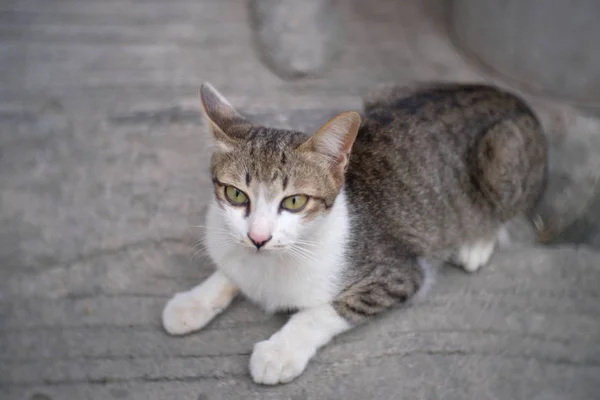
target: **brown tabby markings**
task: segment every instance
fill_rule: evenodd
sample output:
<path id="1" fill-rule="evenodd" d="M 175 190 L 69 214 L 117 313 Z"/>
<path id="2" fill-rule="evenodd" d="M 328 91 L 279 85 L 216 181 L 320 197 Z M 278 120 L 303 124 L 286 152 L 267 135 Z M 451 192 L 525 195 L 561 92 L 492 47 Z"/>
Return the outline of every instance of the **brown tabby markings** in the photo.
<path id="1" fill-rule="evenodd" d="M 223 153 L 214 153 L 212 160 L 212 169 L 215 181 L 235 186 L 246 193 L 252 200 L 260 185 L 266 189 L 266 197 L 270 199 L 297 194 L 305 194 L 311 196 L 311 200 L 303 212 L 303 216 L 307 221 L 316 218 L 321 211 L 330 208 L 339 190 L 339 186 L 327 171 L 325 161 L 313 155 L 294 150 L 307 140 L 307 135 L 299 132 L 287 132 L 283 135 L 276 129 L 256 127 L 249 127 L 247 133 L 239 133 L 242 137 L 246 137 L 245 141 L 240 141 L 231 152 Z M 225 202 L 223 188 L 217 188 L 216 193 L 220 202 Z M 251 200 L 247 214 L 250 215 L 252 204 Z"/>
<path id="2" fill-rule="evenodd" d="M 499 228 L 509 219 L 534 207 L 543 189 L 546 173 L 546 143 L 540 124 L 532 112 L 519 98 L 490 86 L 481 85 L 428 84 L 420 87 L 391 89 L 386 95 L 367 102 L 365 119 L 354 145 L 346 178 L 346 190 L 355 221 L 350 256 L 354 266 L 349 282 L 334 304 L 337 311 L 351 321 L 358 322 L 414 295 L 423 283 L 424 274 L 415 257 L 432 254 L 451 261 L 458 247 L 473 240 L 495 236 Z"/>
<path id="3" fill-rule="evenodd" d="M 213 131 L 225 149 L 214 153 L 212 160 L 215 193 L 220 202 L 224 202 L 223 184 L 235 185 L 250 197 L 247 216 L 260 184 L 267 189 L 267 198 L 303 193 L 313 198 L 302 213 L 307 220 L 313 219 L 330 209 L 343 186 L 345 191 L 352 220 L 351 242 L 348 247 L 348 262 L 344 287 L 333 302 L 334 307 L 346 320 L 356 323 L 411 298 L 423 284 L 425 276 L 418 259 L 422 256 L 435 256 L 452 261 L 458 249 L 465 244 L 485 238 L 493 239 L 503 224 L 513 217 L 534 207 L 542 192 L 546 177 L 546 142 L 537 118 L 518 97 L 487 85 L 435 84 L 391 89 L 367 102 L 365 117 L 354 143 L 350 159 L 335 160 L 341 169 L 332 168 L 330 159 L 314 151 L 314 139 L 302 133 L 254 126 L 238 115 L 232 115 L 230 110 L 213 110 L 206 114 L 225 116 L 219 121 L 214 121 Z M 208 98 L 204 107 L 213 107 L 213 102 Z"/>

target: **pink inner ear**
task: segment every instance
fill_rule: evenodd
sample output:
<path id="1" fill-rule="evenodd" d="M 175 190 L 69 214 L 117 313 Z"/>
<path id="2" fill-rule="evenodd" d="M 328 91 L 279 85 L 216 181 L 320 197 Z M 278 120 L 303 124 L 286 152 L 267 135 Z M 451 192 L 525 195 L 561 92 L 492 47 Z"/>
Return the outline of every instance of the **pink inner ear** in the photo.
<path id="1" fill-rule="evenodd" d="M 245 118 L 238 113 L 235 109 L 213 86 L 205 82 L 200 90 L 201 103 L 205 118 L 210 121 L 210 125 L 215 136 L 219 140 L 234 139 L 231 135 L 230 129 L 234 126 L 246 123 Z"/>
<path id="2" fill-rule="evenodd" d="M 312 141 L 312 146 L 315 151 L 333 158 L 337 164 L 345 165 L 359 129 L 360 125 L 360 116 L 354 112 L 345 112 L 330 120 L 313 135 L 309 141 Z"/>

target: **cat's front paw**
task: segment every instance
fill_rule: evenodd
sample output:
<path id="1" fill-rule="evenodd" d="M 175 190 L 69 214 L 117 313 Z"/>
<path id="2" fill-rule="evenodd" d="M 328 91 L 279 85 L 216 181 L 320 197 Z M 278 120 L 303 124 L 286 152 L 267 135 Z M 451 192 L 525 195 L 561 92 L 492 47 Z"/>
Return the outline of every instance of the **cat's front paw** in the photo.
<path id="1" fill-rule="evenodd" d="M 270 385 L 289 382 L 300 375 L 305 369 L 308 362 L 315 351 L 311 349 L 302 349 L 302 346 L 295 346 L 285 343 L 285 341 L 276 338 L 272 338 L 268 340 L 256 343 L 250 359 L 250 372 L 255 383 Z"/>
<path id="2" fill-rule="evenodd" d="M 174 297 L 169 300 L 164 309 L 162 315 L 163 328 L 171 335 L 181 335 L 202 329 L 216 314 L 209 308 L 204 305 L 196 298 L 187 291 L 182 293 L 177 293 Z"/>

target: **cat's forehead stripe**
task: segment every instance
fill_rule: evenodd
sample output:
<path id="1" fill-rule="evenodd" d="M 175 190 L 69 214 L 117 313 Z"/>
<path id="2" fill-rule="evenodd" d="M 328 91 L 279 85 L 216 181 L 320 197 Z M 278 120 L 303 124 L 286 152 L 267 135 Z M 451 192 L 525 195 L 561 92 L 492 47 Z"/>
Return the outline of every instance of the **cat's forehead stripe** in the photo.
<path id="1" fill-rule="evenodd" d="M 289 179 L 287 175 L 285 176 L 284 177 L 282 182 L 283 186 L 283 190 L 286 190 L 289 182 Z"/>
<path id="2" fill-rule="evenodd" d="M 335 198 L 338 189 L 328 170 L 317 160 L 309 154 L 295 150 L 311 135 L 302 132 L 247 125 L 238 137 L 242 140 L 228 153 L 215 155 L 213 168 L 215 175 L 222 180 L 247 192 L 251 197 L 255 197 L 261 187 L 265 188 L 271 201 L 279 202 L 283 197 L 297 192 L 325 198 L 330 202 Z"/>

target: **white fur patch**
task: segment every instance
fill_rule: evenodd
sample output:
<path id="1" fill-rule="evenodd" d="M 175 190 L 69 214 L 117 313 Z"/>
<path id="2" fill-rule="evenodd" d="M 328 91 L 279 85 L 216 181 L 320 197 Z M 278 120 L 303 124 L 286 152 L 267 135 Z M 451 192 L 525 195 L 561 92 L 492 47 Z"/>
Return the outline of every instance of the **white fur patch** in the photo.
<path id="1" fill-rule="evenodd" d="M 310 222 L 304 221 L 299 213 L 278 212 L 278 201 L 268 205 L 262 200 L 257 201 L 261 218 L 270 218 L 272 239 L 258 251 L 248 240 L 247 233 L 253 217 L 245 218 L 243 209 L 227 207 L 223 210 L 215 202 L 210 208 L 207 219 L 206 243 L 209 254 L 217 266 L 246 296 L 260 305 L 267 311 L 274 311 L 284 309 L 313 307 L 329 303 L 336 296 L 340 289 L 342 275 L 346 265 L 345 254 L 350 225 L 345 196 L 342 191 L 338 196 L 329 213 Z"/>
<path id="2" fill-rule="evenodd" d="M 310 360 L 315 354 L 318 348 L 329 342 L 333 337 L 349 329 L 350 325 L 329 305 L 325 305 L 297 312 L 282 329 L 273 335 L 270 339 L 256 344 L 250 360 L 250 370 L 253 380 L 257 383 L 272 385 L 291 381 L 302 373 Z"/>
<path id="3" fill-rule="evenodd" d="M 462 246 L 459 250 L 458 255 L 458 260 L 462 267 L 468 272 L 475 272 L 489 261 L 495 247 L 496 239 L 492 240 L 484 240 Z"/>
<path id="4" fill-rule="evenodd" d="M 239 290 L 221 273 L 217 271 L 202 283 L 189 291 L 178 293 L 168 302 L 163 311 L 162 318 L 163 326 L 168 333 L 174 335 L 181 335 L 202 329 L 210 321 L 230 304 L 233 299 Z"/>

